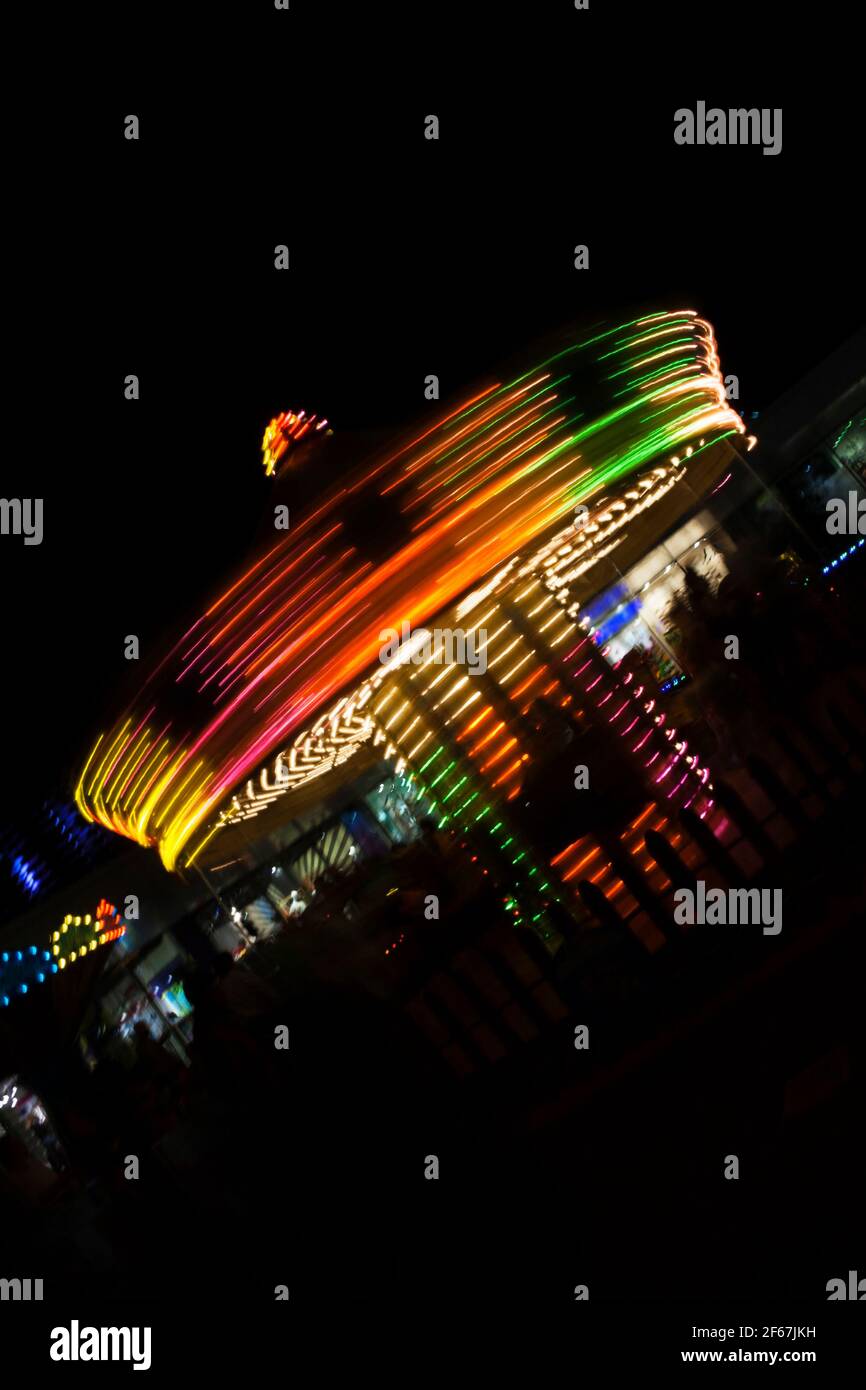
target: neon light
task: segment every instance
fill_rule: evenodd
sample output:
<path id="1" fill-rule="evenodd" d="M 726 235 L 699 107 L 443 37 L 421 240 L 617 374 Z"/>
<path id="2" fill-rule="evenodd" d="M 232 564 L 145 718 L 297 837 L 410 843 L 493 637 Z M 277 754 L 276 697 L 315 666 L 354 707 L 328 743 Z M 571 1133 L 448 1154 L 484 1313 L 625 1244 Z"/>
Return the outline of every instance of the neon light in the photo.
<path id="1" fill-rule="evenodd" d="M 331 488 L 223 592 L 149 677 L 134 708 L 96 742 L 79 780 L 75 801 L 86 818 L 158 850 L 167 869 L 193 862 L 221 829 L 351 757 L 367 729 L 365 713 L 328 716 L 349 691 L 376 687 L 378 646 L 384 628 L 418 627 L 460 600 L 473 617 L 500 582 L 510 582 L 516 558 L 568 524 L 573 545 L 569 567 L 555 578 L 561 590 L 619 543 L 634 518 L 677 486 L 698 455 L 746 427 L 727 403 L 711 328 L 691 310 L 658 314 L 610 327 L 570 346 L 517 377 L 477 394 L 388 456 L 377 455 Z M 293 451 L 328 426 L 303 412 L 286 412 L 270 423 L 263 442 L 264 471 L 273 476 Z M 353 524 L 353 508 L 387 505 L 389 522 L 402 515 L 406 528 L 385 552 L 363 553 L 365 527 Z M 187 723 L 160 713 L 172 682 L 187 688 L 201 712 Z M 599 517 L 582 534 L 570 523 L 577 504 L 594 504 Z M 495 800 L 510 796 L 520 768 L 509 766 L 507 778 L 491 794 Z M 522 556 L 515 578 L 534 572 L 539 556 Z M 631 482 L 628 497 L 610 500 L 612 488 Z M 289 767 L 288 788 L 277 785 L 278 768 Z M 415 743 L 400 754 L 414 762 Z M 453 762 L 436 778 L 447 782 Z"/>
<path id="2" fill-rule="evenodd" d="M 45 966 L 50 962 L 50 973 L 56 973 L 102 946 L 112 943 L 124 935 L 126 928 L 116 907 L 105 899 L 101 899 L 92 915 L 72 917 L 68 914 L 58 929 L 52 933 L 49 942 L 51 950 L 35 945 L 29 946 L 26 951 L 16 950 L 13 957 L 5 950 L 0 958 L 0 987 L 4 992 L 2 1001 L 5 1007 L 10 1002 L 6 990 L 14 990 L 22 996 L 27 994 L 31 985 L 44 983 L 46 978 Z M 62 934 L 69 938 L 69 955 L 61 957 L 58 942 Z M 51 961 L 52 953 L 60 959 L 55 963 Z"/>

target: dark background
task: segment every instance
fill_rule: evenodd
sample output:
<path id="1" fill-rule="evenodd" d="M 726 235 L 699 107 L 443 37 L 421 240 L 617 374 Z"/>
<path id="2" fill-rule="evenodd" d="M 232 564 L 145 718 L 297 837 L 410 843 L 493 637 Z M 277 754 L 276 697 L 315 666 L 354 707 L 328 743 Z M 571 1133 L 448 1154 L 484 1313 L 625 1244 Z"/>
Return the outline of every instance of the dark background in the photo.
<path id="1" fill-rule="evenodd" d="M 67 40 L 51 20 L 25 56 L 33 77 L 7 129 L 10 249 L 3 269 L 7 303 L 3 496 L 45 498 L 45 538 L 40 548 L 0 539 L 4 730 L 0 818 L 13 819 L 54 787 L 71 785 L 93 739 L 178 627 L 187 625 L 249 547 L 269 494 L 260 463 L 261 432 L 286 407 L 325 413 L 339 433 L 424 420 L 423 377 L 438 374 L 444 402 L 540 335 L 574 321 L 663 306 L 694 306 L 716 326 L 723 372 L 739 376 L 743 415 L 760 412 L 863 322 L 861 87 L 847 6 L 756 12 L 753 0 L 723 6 L 553 3 L 338 6 L 294 0 L 288 15 L 262 0 L 242 7 L 115 9 L 110 19 L 73 15 Z M 850 1268 L 857 1157 L 833 1134 L 809 1161 L 813 1189 L 804 1201 L 800 1157 L 778 1176 L 754 1144 L 746 1158 L 766 1179 L 734 1226 L 734 1189 L 690 1205 L 723 1138 L 762 1057 L 759 1023 L 739 1040 L 727 1086 L 708 1092 L 700 1060 L 682 1055 L 619 1115 L 602 1107 L 595 1135 L 574 1138 L 541 1173 L 531 1143 L 419 1097 L 408 1121 L 401 1074 L 392 1081 L 393 1039 L 333 999 L 292 1018 L 316 1042 L 300 1057 L 291 1136 L 267 1107 L 262 1150 L 248 1171 L 259 1223 L 241 1238 L 216 1203 L 194 1266 L 186 1265 L 187 1214 L 145 1207 L 141 1231 L 170 1229 L 179 1251 L 169 1275 L 131 1264 L 109 1282 L 166 1296 L 220 1293 L 226 1322 L 213 1322 L 217 1355 L 232 1335 L 231 1309 L 299 1273 L 341 1319 L 355 1303 L 377 1302 L 376 1347 L 393 1329 L 382 1273 L 430 1308 L 433 1270 L 443 1306 L 476 1308 L 481 1258 L 491 1301 L 565 1306 L 578 1269 L 589 1268 L 602 1298 L 722 1296 L 730 1286 L 762 1299 L 755 1320 L 772 1321 L 768 1295 Z M 672 113 L 702 98 L 709 107 L 783 107 L 783 150 L 675 147 Z M 413 1186 L 418 1156 L 450 1142 L 464 1166 L 445 1183 Z M 812 1010 L 815 984 L 805 967 L 772 1014 Z M 142 638 L 141 667 L 123 661 L 124 636 Z M 624 1351 L 632 1324 L 624 1319 L 604 1353 Z M 291 271 L 273 270 L 273 246 L 289 244 Z M 125 374 L 140 375 L 142 400 L 123 400 Z M 589 244 L 591 270 L 573 270 L 574 244 Z M 125 114 L 141 117 L 141 141 L 123 139 Z M 424 116 L 440 116 L 440 142 L 423 139 Z M 718 1075 L 730 1064 L 731 1039 L 718 1042 Z M 696 1096 L 707 1132 L 690 1133 Z M 845 970 L 832 960 L 825 971 L 834 989 Z M 497 1330 L 509 1345 L 518 1320 Z M 59 1321 L 85 1312 L 69 1301 Z M 550 1324 L 537 1319 L 540 1351 Z M 138 1301 L 126 1321 L 145 1321 Z"/>
<path id="2" fill-rule="evenodd" d="M 760 32 L 748 6 L 729 6 L 719 17 L 693 7 L 596 4 L 584 14 L 563 2 L 527 7 L 437 5 L 431 12 L 376 5 L 359 10 L 295 1 L 287 15 L 266 4 L 201 16 L 185 31 L 170 8 L 114 17 L 106 29 L 77 22 L 55 82 L 31 93 L 12 127 L 7 182 L 15 197 L 5 287 L 18 306 L 9 322 L 3 495 L 44 497 L 45 539 L 39 548 L 5 536 L 0 546 L 5 732 L 0 810 L 10 811 L 73 779 L 92 740 L 175 628 L 185 625 L 248 548 L 268 494 L 260 463 L 260 437 L 269 418 L 288 406 L 326 414 L 339 432 L 424 420 L 423 377 L 438 373 L 444 401 L 547 330 L 636 307 L 695 306 L 716 326 L 723 371 L 739 376 L 743 414 L 762 410 L 863 320 L 862 229 L 857 212 L 862 128 L 841 13 L 825 5 L 807 34 L 780 11 L 777 30 Z M 756 148 L 680 148 L 673 144 L 673 112 L 700 99 L 713 106 L 783 106 L 783 152 L 771 158 Z M 142 666 L 131 671 L 122 654 L 127 633 L 142 638 Z M 133 111 L 142 121 L 138 144 L 123 139 L 123 117 Z M 423 117 L 435 112 L 442 123 L 439 143 L 423 139 Z M 141 401 L 123 400 L 125 374 L 140 375 Z M 273 246 L 288 243 L 292 269 L 274 271 Z M 590 246 L 590 271 L 573 270 L 574 244 Z"/>

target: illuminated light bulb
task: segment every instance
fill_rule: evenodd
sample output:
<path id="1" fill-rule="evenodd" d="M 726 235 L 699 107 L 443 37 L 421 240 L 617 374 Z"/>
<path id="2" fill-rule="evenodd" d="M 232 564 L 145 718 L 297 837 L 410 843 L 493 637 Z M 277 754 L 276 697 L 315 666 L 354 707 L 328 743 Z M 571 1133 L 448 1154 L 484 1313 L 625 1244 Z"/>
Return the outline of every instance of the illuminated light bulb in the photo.
<path id="1" fill-rule="evenodd" d="M 81 923 L 81 917 L 77 915 L 74 919 L 74 925 L 79 926 Z"/>
<path id="2" fill-rule="evenodd" d="M 66 969 L 66 959 L 62 956 L 58 962 L 60 970 Z"/>
<path id="3" fill-rule="evenodd" d="M 77 954 L 75 951 L 71 951 L 69 959 L 70 963 L 74 963 L 77 958 Z"/>
<path id="4" fill-rule="evenodd" d="M 91 921 L 91 915 L 87 914 L 84 918 L 84 925 L 90 925 Z"/>

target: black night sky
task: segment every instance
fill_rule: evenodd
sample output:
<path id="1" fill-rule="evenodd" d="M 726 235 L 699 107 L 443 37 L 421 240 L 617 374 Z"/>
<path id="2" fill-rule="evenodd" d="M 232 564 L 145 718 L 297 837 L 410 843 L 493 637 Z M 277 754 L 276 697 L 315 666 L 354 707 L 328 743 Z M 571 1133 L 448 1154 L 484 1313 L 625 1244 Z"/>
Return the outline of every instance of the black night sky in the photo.
<path id="1" fill-rule="evenodd" d="M 121 653 L 125 634 L 141 636 L 144 667 L 247 551 L 268 493 L 258 454 L 263 426 L 283 407 L 326 413 L 338 432 L 398 425 L 424 419 L 423 377 L 438 373 L 444 400 L 553 328 L 633 308 L 693 305 L 716 325 L 723 371 L 739 375 L 742 412 L 760 411 L 857 327 L 864 317 L 854 193 L 858 155 L 853 93 L 826 68 L 793 92 L 759 56 L 752 31 L 726 46 L 724 23 L 712 65 L 697 38 L 692 62 L 669 53 L 643 64 L 640 39 L 651 31 L 644 11 L 630 20 L 637 42 L 598 79 L 579 36 L 584 23 L 617 54 L 622 15 L 552 6 L 550 21 L 527 34 L 499 8 L 471 39 L 445 5 L 421 56 L 416 36 L 401 55 L 376 41 L 386 16 L 355 17 L 364 63 L 335 65 L 301 6 L 285 54 L 267 46 L 244 55 L 242 83 L 205 56 L 190 64 L 174 46 L 150 72 L 116 71 L 63 108 L 34 113 L 42 156 L 12 173 L 20 192 L 9 276 L 27 287 L 7 374 L 7 421 L 14 427 L 4 469 L 5 496 L 44 496 L 46 538 L 39 548 L 3 538 L 6 772 L 2 797 L 8 811 L 70 781 L 91 738 L 135 679 Z M 784 107 L 784 145 L 776 158 L 755 149 L 676 147 L 672 112 L 700 96 L 710 104 Z M 133 110 L 143 122 L 140 143 L 123 140 L 123 116 Z M 132 371 L 142 379 L 140 402 L 123 401 L 123 377 Z M 439 143 L 423 140 L 423 118 L 434 111 L 441 119 Z M 291 271 L 273 270 L 273 246 L 290 245 Z M 590 246 L 590 271 L 572 269 L 576 243 Z"/>

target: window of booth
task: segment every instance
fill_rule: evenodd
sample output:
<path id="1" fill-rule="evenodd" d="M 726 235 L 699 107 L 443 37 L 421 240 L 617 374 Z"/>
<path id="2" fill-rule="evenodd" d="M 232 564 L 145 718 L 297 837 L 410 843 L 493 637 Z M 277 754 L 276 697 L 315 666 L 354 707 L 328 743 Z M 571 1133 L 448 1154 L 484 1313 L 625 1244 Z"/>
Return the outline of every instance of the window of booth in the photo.
<path id="1" fill-rule="evenodd" d="M 56 1173 L 62 1172 L 68 1165 L 62 1145 L 45 1106 L 40 1098 L 20 1075 L 12 1075 L 0 1081 L 0 1169 L 14 1184 L 15 1174 L 21 1174 L 28 1164 L 41 1166 Z"/>
<path id="2" fill-rule="evenodd" d="M 608 589 L 579 611 L 578 622 L 591 636 L 613 667 L 636 657 L 650 672 L 660 686 L 683 674 L 671 645 L 669 611 L 678 594 L 684 589 L 684 569 L 693 568 L 706 577 L 715 589 L 728 572 L 722 549 L 704 530 L 712 521 L 711 515 L 705 511 L 682 527 L 662 545 L 657 547 L 618 583 Z"/>
<path id="3" fill-rule="evenodd" d="M 103 1036 L 108 1035 L 108 1047 L 122 1064 L 131 1065 L 134 1060 L 134 1037 L 136 1026 L 143 1022 L 153 1040 L 167 1047 L 188 1062 L 185 1045 L 191 1041 L 193 1029 L 193 1010 L 184 990 L 183 980 L 190 963 L 187 955 L 171 935 L 166 932 L 147 953 L 121 972 L 101 998 L 99 1007 Z M 92 1053 L 94 1044 L 91 1038 L 90 1049 Z"/>
<path id="4" fill-rule="evenodd" d="M 367 794 L 366 801 L 376 820 L 394 844 L 407 844 L 417 839 L 421 831 L 421 823 L 430 813 L 430 806 L 418 791 L 412 779 L 403 774 L 398 774 L 385 780 Z"/>
<path id="5" fill-rule="evenodd" d="M 838 460 L 851 471 L 861 482 L 866 483 L 866 412 L 861 412 L 843 424 L 828 442 Z"/>

